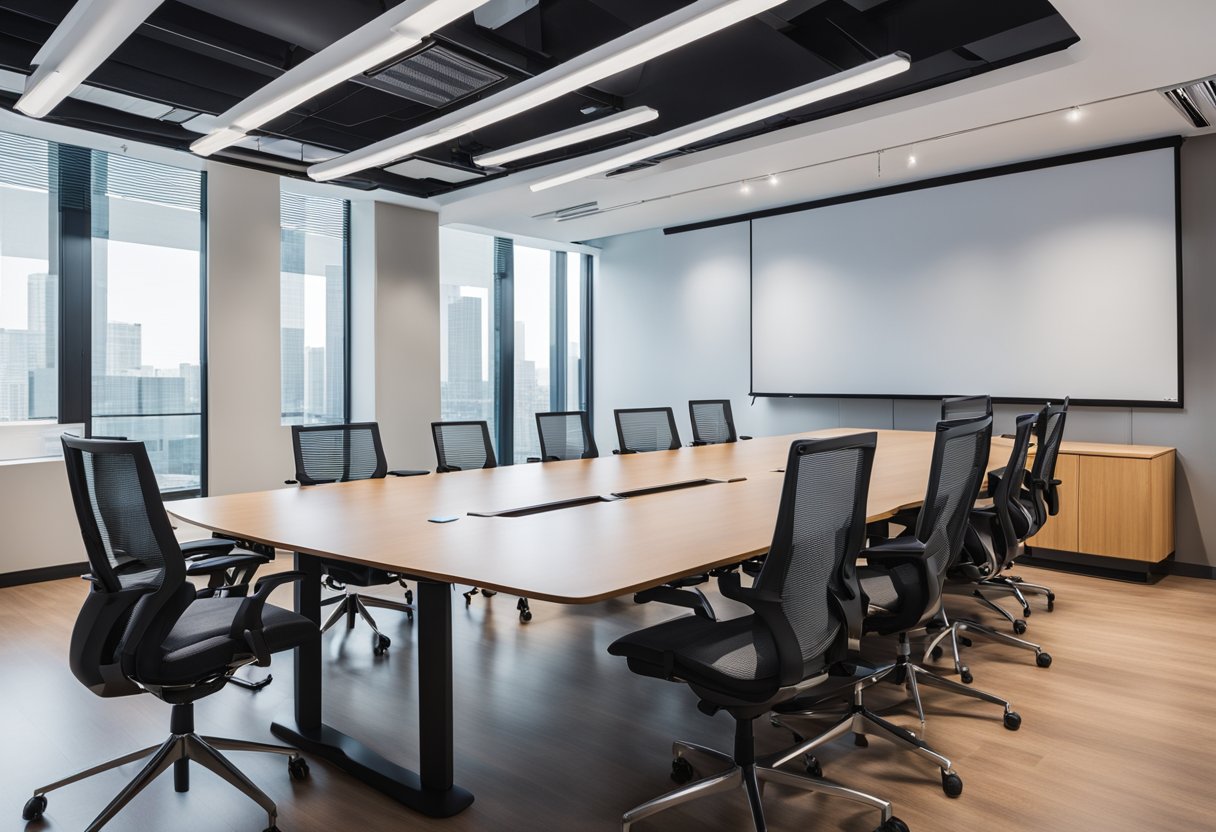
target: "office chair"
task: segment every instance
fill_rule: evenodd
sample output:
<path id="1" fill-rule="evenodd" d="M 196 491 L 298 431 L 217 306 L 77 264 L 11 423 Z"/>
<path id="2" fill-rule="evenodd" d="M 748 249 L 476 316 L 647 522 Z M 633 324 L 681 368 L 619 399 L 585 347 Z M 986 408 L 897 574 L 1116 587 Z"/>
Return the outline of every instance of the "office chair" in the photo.
<path id="1" fill-rule="evenodd" d="M 390 474 L 397 476 L 426 475 L 426 471 L 389 471 L 377 424 L 372 422 L 331 425 L 292 425 L 292 439 L 297 479 L 287 483 L 308 486 L 368 479 L 381 479 Z M 340 560 L 321 559 L 326 585 L 341 594 L 322 600 L 322 606 L 337 605 L 320 630 L 324 634 L 345 617 L 348 629 L 353 629 L 358 618 L 362 618 L 372 629 L 373 653 L 377 656 L 383 655 L 391 645 L 391 639 L 382 633 L 368 607 L 404 612 L 411 621 L 414 613 L 413 594 L 402 575 L 371 567 Z M 405 603 L 356 592 L 351 588 L 364 588 L 398 584 L 405 589 Z"/>
<path id="2" fill-rule="evenodd" d="M 1020 491 L 1019 500 L 1024 510 L 1013 514 L 1019 543 L 1023 543 L 1042 529 L 1051 518 L 1060 512 L 1059 489 L 1061 481 L 1055 478 L 1055 468 L 1064 433 L 1070 399 L 1066 398 L 1060 406 L 1048 404 L 1040 413 L 1035 425 L 1035 439 L 1036 453 L 1029 475 Z M 982 582 L 982 590 L 1012 594 L 1022 606 L 1023 616 L 1030 617 L 1032 610 L 1025 596 L 1027 592 L 1045 596 L 1048 612 L 1054 611 L 1055 593 L 1047 586 L 1025 582 L 1022 578 L 1007 573 L 1014 563 L 1009 562 L 1002 573 L 990 577 Z M 1017 632 L 1025 632 L 1025 622 L 1018 623 L 1005 609 L 996 606 L 997 611 L 1010 620 Z M 990 476 L 990 483 L 1000 478 Z"/>
<path id="3" fill-rule="evenodd" d="M 590 427 L 588 414 L 584 411 L 567 411 L 563 412 L 535 413 L 535 417 L 540 441 L 542 462 L 597 458 L 599 454 L 593 434 Z"/>
<path id="4" fill-rule="evenodd" d="M 618 454 L 630 454 L 679 449 L 681 443 L 671 407 L 616 409 L 614 415 L 619 445 Z M 635 603 L 659 602 L 691 609 L 699 615 L 713 621 L 716 617 L 710 602 L 697 586 L 709 580 L 709 574 L 698 574 L 678 579 L 661 586 L 650 588 L 634 594 Z"/>
<path id="5" fill-rule="evenodd" d="M 971 595 L 986 606 L 1008 615 L 984 596 L 980 588 L 989 577 L 1000 575 L 1018 555 L 1020 543 L 1014 518 L 1018 515 L 1023 528 L 1028 521 L 1019 498 L 1025 476 L 1032 435 L 1037 419 L 1036 413 L 1017 417 L 1012 449 L 1003 475 L 990 490 L 992 505 L 972 508 L 961 557 L 948 572 L 947 591 Z M 925 657 L 941 658 L 941 643 L 949 637 L 953 653 L 955 668 L 964 683 L 972 682 L 972 673 L 961 661 L 958 644 L 969 646 L 971 642 L 965 634 L 976 634 L 997 642 L 1033 651 L 1039 667 L 1051 666 L 1052 657 L 1037 644 L 999 632 L 972 619 L 953 616 L 949 625 L 931 639 L 925 650 Z M 1020 634 L 1025 632 L 1025 623 L 1020 621 L 1021 627 L 1014 630 Z"/>
<path id="6" fill-rule="evenodd" d="M 734 423 L 730 399 L 718 400 L 689 400 L 690 421 L 692 426 L 694 446 L 735 442 L 739 440 L 750 440 L 751 436 L 738 436 Z"/>
<path id="7" fill-rule="evenodd" d="M 941 421 L 982 418 L 993 414 L 991 396 L 985 395 L 946 397 L 941 402 Z"/>
<path id="8" fill-rule="evenodd" d="M 609 654 L 625 657 L 632 673 L 686 684 L 699 698 L 698 709 L 709 716 L 725 710 L 735 721 L 734 751 L 730 755 L 679 740 L 673 744 L 672 778 L 683 787 L 624 813 L 622 829 L 669 808 L 742 786 L 746 793 L 755 830 L 766 829 L 761 793 L 762 783 L 773 783 L 858 802 L 881 811 L 880 832 L 902 832 L 909 827 L 892 815 L 889 802 L 819 779 L 792 774 L 755 757 L 754 721 L 777 705 L 825 681 L 833 664 L 844 659 L 862 613 L 854 563 L 863 542 L 866 503 L 877 434 L 871 433 L 820 440 L 797 440 L 791 444 L 770 555 L 753 587 L 743 588 L 737 572 L 718 578 L 723 595 L 751 607 L 752 614 L 719 623 L 696 615 L 680 617 L 624 636 L 609 646 Z M 694 771 L 687 755 L 695 753 L 727 768 L 690 784 Z"/>
<path id="9" fill-rule="evenodd" d="M 628 454 L 678 449 L 682 446 L 671 407 L 658 408 L 635 408 L 614 410 L 614 416 L 618 437 L 619 449 L 615 453 Z"/>
<path id="10" fill-rule="evenodd" d="M 919 691 L 920 683 L 1004 707 L 1004 727 L 1017 731 L 1022 720 L 1006 700 L 935 675 L 910 660 L 909 633 L 943 619 L 942 591 L 948 569 L 960 554 L 968 520 L 986 470 L 991 441 L 991 416 L 973 420 L 938 422 L 926 495 L 913 535 L 892 539 L 862 551 L 868 565 L 859 568 L 860 591 L 867 610 L 861 632 L 898 636 L 897 657 L 892 664 L 864 675 L 854 687 L 851 710 L 828 731 L 808 741 L 792 728 L 797 745 L 777 757 L 775 765 L 785 763 L 851 731 L 861 738 L 874 732 L 934 762 L 941 770 L 943 791 L 953 798 L 961 794 L 963 784 L 951 762 L 914 734 L 879 717 L 865 706 L 864 690 L 886 679 L 905 685 L 915 705 L 923 731 L 925 717 Z M 777 723 L 786 726 L 812 714 L 806 702 L 794 701 L 777 706 Z M 808 770 L 819 771 L 818 761 L 808 756 Z"/>
<path id="11" fill-rule="evenodd" d="M 432 422 L 432 432 L 437 461 L 437 473 L 447 473 L 468 470 L 485 469 L 498 467 L 487 423 L 483 420 L 468 421 L 448 421 Z M 528 600 L 522 597 L 516 602 L 521 624 L 533 620 Z M 472 602 L 472 597 L 479 593 L 489 597 L 496 595 L 495 591 L 474 587 L 463 594 L 467 608 Z"/>
<path id="12" fill-rule="evenodd" d="M 268 832 L 278 829 L 275 803 L 222 755 L 221 751 L 259 751 L 287 756 L 290 776 L 300 781 L 308 776 L 308 765 L 295 748 L 199 736 L 194 729 L 193 703 L 222 689 L 237 669 L 252 664 L 269 665 L 272 654 L 307 645 L 320 636 L 316 624 L 295 613 L 266 603 L 273 588 L 305 577 L 296 571 L 261 578 L 253 595 L 244 598 L 200 597 L 187 579 L 185 561 L 172 529 L 143 443 L 61 437 L 70 488 L 91 569 L 91 587 L 72 633 L 69 661 L 74 676 L 99 697 L 116 697 L 149 693 L 172 706 L 169 738 L 159 745 L 131 753 L 35 790 L 23 811 L 25 821 L 39 821 L 47 811 L 47 793 L 112 769 L 148 758 L 140 772 L 89 825 L 86 832 L 98 831 L 158 776 L 173 767 L 175 791 L 188 792 L 191 761 L 211 771 L 253 799 L 269 816 Z"/>

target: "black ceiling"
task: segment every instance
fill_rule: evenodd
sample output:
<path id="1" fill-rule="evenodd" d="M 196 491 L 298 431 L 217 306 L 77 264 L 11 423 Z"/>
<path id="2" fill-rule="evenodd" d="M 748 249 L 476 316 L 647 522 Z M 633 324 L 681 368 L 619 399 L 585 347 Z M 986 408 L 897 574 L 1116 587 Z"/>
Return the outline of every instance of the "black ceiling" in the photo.
<path id="1" fill-rule="evenodd" d="M 476 172 L 471 156 L 581 124 L 615 110 L 645 105 L 658 109 L 660 117 L 638 129 L 512 164 L 514 171 L 665 132 L 899 50 L 912 56 L 912 70 L 892 79 L 685 150 L 700 149 L 944 84 L 1071 46 L 1079 38 L 1046 0 L 792 0 L 772 10 L 603 82 L 421 154 L 424 159 Z M 182 109 L 170 118 L 141 116 L 71 97 L 55 109 L 47 121 L 184 150 L 200 135 L 174 122 L 193 113 L 220 114 L 272 79 L 402 0 L 167 0 L 88 80 L 89 84 Z M 471 14 L 434 34 L 436 43 L 505 77 L 485 90 L 436 110 L 363 82 L 346 82 L 266 125 L 261 133 L 335 151 L 351 151 L 398 133 L 554 66 L 683 6 L 688 0 L 541 0 L 538 6 L 495 30 L 479 27 Z M 28 74 L 30 60 L 73 4 L 73 0 L 0 0 L 0 67 Z M 465 185 L 370 170 L 341 182 L 359 187 L 380 187 L 417 196 L 433 196 Z M 235 146 L 216 157 L 303 177 L 306 163 Z M 0 90 L 0 104 L 11 109 L 18 95 Z"/>

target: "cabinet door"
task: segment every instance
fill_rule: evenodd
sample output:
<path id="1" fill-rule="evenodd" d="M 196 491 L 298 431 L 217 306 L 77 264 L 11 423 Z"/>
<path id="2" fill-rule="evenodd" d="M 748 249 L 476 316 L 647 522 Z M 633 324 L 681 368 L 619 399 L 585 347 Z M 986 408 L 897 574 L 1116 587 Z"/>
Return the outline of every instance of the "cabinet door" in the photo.
<path id="1" fill-rule="evenodd" d="M 1084 498 L 1081 507 L 1079 540 L 1081 551 L 1094 555 L 1154 562 L 1153 521 L 1154 504 L 1152 498 L 1151 460 L 1100 456 L 1084 456 L 1080 462 L 1080 482 Z"/>
<path id="2" fill-rule="evenodd" d="M 1050 517 L 1041 531 L 1027 541 L 1028 546 L 1072 552 L 1083 551 L 1079 546 L 1079 500 L 1082 487 L 1079 476 L 1079 458 L 1076 454 L 1059 453 L 1056 463 L 1055 478 L 1061 481 L 1059 488 L 1060 508 L 1058 515 Z"/>

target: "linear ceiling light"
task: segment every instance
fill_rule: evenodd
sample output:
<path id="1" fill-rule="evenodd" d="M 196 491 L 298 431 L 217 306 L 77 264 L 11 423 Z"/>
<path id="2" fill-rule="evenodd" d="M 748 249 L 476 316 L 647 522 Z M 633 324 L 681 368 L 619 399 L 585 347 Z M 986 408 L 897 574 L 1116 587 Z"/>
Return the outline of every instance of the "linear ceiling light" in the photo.
<path id="1" fill-rule="evenodd" d="M 216 118 L 215 127 L 208 135 L 194 142 L 190 149 L 197 154 L 207 156 L 237 142 L 249 131 L 254 130 L 321 93 L 421 44 L 430 34 L 482 5 L 487 0 L 406 0 L 292 68 Z"/>
<path id="2" fill-rule="evenodd" d="M 741 128 L 836 95 L 875 83 L 905 71 L 911 66 L 907 55 L 898 52 L 837 74 L 668 132 L 652 138 L 633 143 L 625 148 L 606 151 L 594 157 L 595 161 L 570 171 L 540 180 L 529 186 L 534 193 L 623 167 L 697 143 L 729 131 Z"/>
<path id="3" fill-rule="evenodd" d="M 27 78 L 23 94 L 14 106 L 17 110 L 34 118 L 42 118 L 54 109 L 115 51 L 160 4 L 162 0 L 78 0 L 31 61 L 33 71 Z"/>
<path id="4" fill-rule="evenodd" d="M 652 121 L 658 117 L 658 111 L 642 105 L 589 123 L 524 142 L 473 158 L 474 163 L 483 167 L 493 167 L 551 151 L 560 148 L 573 145 Z"/>
<path id="5" fill-rule="evenodd" d="M 480 129 L 519 114 L 613 75 L 639 65 L 778 5 L 785 0 L 700 0 L 507 89 L 415 128 L 308 169 L 309 176 L 318 181 L 332 180 L 374 167 L 381 167 L 441 143 L 447 139 Z"/>

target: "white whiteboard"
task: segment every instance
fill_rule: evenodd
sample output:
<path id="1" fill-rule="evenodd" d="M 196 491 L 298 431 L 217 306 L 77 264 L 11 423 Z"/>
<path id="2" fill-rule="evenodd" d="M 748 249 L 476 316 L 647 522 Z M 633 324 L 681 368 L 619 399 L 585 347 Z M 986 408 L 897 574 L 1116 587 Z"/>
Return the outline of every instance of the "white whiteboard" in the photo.
<path id="1" fill-rule="evenodd" d="M 1069 397 L 1092 403 L 1174 404 L 1180 400 L 1175 150 L 1171 147 L 917 190 L 754 220 L 752 224 L 752 390 L 755 394 L 932 397 L 986 392 L 999 398 L 1039 401 Z"/>

